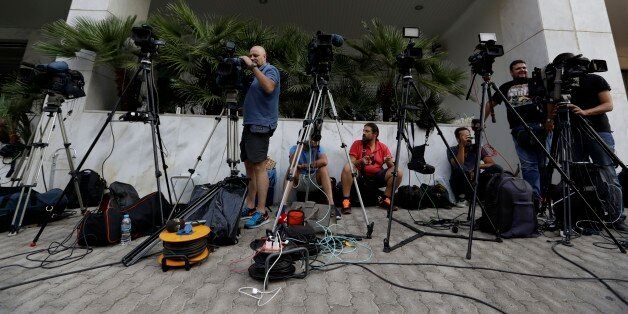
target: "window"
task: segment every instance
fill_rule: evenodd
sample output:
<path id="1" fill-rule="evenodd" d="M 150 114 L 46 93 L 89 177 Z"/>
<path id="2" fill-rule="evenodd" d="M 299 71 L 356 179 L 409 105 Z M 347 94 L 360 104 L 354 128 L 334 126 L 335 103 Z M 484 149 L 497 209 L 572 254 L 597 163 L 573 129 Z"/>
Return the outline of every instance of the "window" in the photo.
<path id="1" fill-rule="evenodd" d="M 19 69 L 26 47 L 27 43 L 26 41 L 6 41 L 0 41 L 0 84 L 6 80 L 8 76 L 14 73 Z"/>

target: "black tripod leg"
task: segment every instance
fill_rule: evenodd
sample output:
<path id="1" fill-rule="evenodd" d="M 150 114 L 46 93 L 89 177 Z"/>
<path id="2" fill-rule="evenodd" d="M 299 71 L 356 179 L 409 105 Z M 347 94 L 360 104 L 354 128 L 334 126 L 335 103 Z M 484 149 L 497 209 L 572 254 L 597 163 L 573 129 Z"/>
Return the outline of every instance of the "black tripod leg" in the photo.
<path id="1" fill-rule="evenodd" d="M 484 109 L 486 98 L 488 91 L 488 86 L 490 77 L 484 77 L 485 80 L 482 84 L 482 94 L 480 106 L 480 127 L 479 138 L 476 139 L 477 151 L 476 150 L 477 157 L 474 172 L 473 197 L 469 209 L 469 216 L 470 226 L 466 258 L 471 259 L 472 242 L 475 223 L 475 213 L 477 198 L 477 190 L 480 172 L 480 166 L 482 159 L 482 132 L 484 129 Z M 498 235 L 501 230 L 495 229 Z"/>
<path id="2" fill-rule="evenodd" d="M 399 160 L 401 148 L 401 143 L 404 131 L 405 121 L 407 115 L 407 111 L 406 107 L 408 103 L 409 99 L 410 90 L 408 85 L 410 81 L 404 81 L 404 87 L 402 97 L 402 102 L 397 110 L 397 133 L 396 138 L 397 142 L 393 172 L 393 182 L 391 196 L 391 202 L 388 210 L 388 214 L 387 235 L 383 242 L 384 252 L 391 252 L 390 243 L 391 228 L 393 217 L 393 210 L 395 198 L 395 192 L 398 176 Z"/>

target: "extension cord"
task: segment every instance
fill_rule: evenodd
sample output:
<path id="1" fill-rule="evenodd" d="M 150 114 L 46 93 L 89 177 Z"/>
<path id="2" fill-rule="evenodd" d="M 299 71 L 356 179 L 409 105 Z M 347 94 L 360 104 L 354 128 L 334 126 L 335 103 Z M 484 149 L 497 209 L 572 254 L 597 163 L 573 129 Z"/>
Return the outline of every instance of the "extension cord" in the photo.
<path id="1" fill-rule="evenodd" d="M 269 253 L 273 253 L 280 252 L 283 248 L 283 246 L 289 241 L 285 241 L 285 243 L 281 243 L 275 238 L 268 238 L 264 243 L 264 244 L 259 250 L 259 252 Z"/>

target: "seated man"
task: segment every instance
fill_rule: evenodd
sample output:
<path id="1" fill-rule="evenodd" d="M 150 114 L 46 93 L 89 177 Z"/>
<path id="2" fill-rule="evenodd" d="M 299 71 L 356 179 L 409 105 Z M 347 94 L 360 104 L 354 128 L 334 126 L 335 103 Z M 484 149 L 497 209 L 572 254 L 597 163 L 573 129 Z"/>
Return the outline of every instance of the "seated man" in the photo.
<path id="1" fill-rule="evenodd" d="M 386 187 L 384 196 L 380 202 L 380 206 L 387 208 L 390 206 L 390 198 L 393 192 L 393 178 L 394 162 L 390 151 L 386 145 L 378 140 L 379 130 L 375 123 L 366 123 L 363 129 L 363 133 L 362 140 L 356 140 L 352 145 L 349 153 L 351 161 L 354 166 L 359 172 L 359 181 L 363 180 L 369 184 L 375 184 L 374 188 Z M 341 177 L 343 197 L 342 206 L 342 214 L 351 214 L 351 208 L 350 195 L 353 179 L 349 164 L 346 164 L 343 169 Z M 395 189 L 399 186 L 402 180 L 402 173 L 399 168 L 397 175 L 397 179 Z M 385 163 L 387 165 L 387 169 L 382 168 Z"/>
<path id="2" fill-rule="evenodd" d="M 303 144 L 303 149 L 299 157 L 297 164 L 297 171 L 293 180 L 293 188 L 308 187 L 315 190 L 319 189 L 318 185 L 322 186 L 323 191 L 327 197 L 328 203 L 334 210 L 337 220 L 341 219 L 340 211 L 334 206 L 331 180 L 327 166 L 328 160 L 323 147 L 319 146 L 319 142 L 313 141 Z M 292 162 L 297 149 L 297 144 L 291 147 L 289 153 L 290 159 Z M 317 185 L 312 184 L 314 179 Z M 302 180 L 299 179 L 303 176 Z"/>
<path id="3" fill-rule="evenodd" d="M 450 186 L 456 198 L 456 202 L 460 202 L 464 200 L 471 200 L 473 193 L 472 189 L 465 180 L 465 175 L 471 183 L 473 183 L 476 163 L 477 159 L 476 150 L 472 144 L 471 134 L 468 128 L 464 127 L 456 128 L 454 133 L 459 145 L 451 147 L 454 156 L 452 156 L 448 149 L 447 153 L 451 166 Z M 501 172 L 501 167 L 495 164 L 487 147 L 483 147 L 481 152 L 482 164 L 480 164 L 480 169 L 485 169 L 485 173 L 492 173 Z M 462 165 L 464 172 L 459 168 L 456 159 Z"/>

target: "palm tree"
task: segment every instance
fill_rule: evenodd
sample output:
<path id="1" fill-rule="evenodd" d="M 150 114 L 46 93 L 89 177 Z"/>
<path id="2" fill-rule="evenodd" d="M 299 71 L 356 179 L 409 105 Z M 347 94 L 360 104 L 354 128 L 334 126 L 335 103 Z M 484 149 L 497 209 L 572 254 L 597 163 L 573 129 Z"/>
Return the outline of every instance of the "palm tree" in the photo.
<path id="1" fill-rule="evenodd" d="M 397 71 L 396 56 L 406 48 L 407 42 L 398 28 L 390 25 L 383 25 L 378 19 L 374 19 L 369 23 L 362 23 L 366 32 L 359 41 L 348 41 L 348 45 L 357 51 L 360 55 L 345 54 L 350 58 L 359 63 L 360 76 L 368 85 L 375 86 L 377 103 L 383 109 L 383 117 L 386 122 L 392 118 L 396 88 L 395 79 Z M 439 108 L 443 95 L 450 94 L 459 97 L 464 94 L 464 72 L 457 69 L 443 60 L 446 54 L 442 52 L 433 52 L 432 48 L 438 38 L 426 38 L 422 36 L 414 41 L 415 47 L 422 48 L 423 56 L 415 61 L 413 66 L 417 85 L 432 112 L 436 112 L 440 122 L 448 122 L 452 116 L 446 110 Z M 419 111 L 418 116 L 422 115 Z"/>
<path id="2" fill-rule="evenodd" d="M 243 23 L 234 18 L 214 17 L 208 16 L 200 17 L 183 1 L 168 4 L 168 5 L 149 18 L 149 22 L 154 28 L 157 36 L 166 42 L 159 52 L 157 59 L 160 76 L 168 78 L 158 85 L 160 92 L 167 89 L 172 91 L 169 99 L 162 99 L 174 106 L 191 106 L 201 105 L 206 113 L 218 113 L 221 108 L 221 96 L 219 88 L 216 83 L 216 70 L 221 56 L 225 56 L 226 52 L 225 47 L 225 42 L 235 40 L 243 28 Z M 235 53 L 242 53 L 241 47 L 237 47 L 241 49 Z"/>
<path id="3" fill-rule="evenodd" d="M 1 122 L 0 131 L 2 141 L 19 142 L 26 143 L 31 135 L 31 120 L 30 115 L 37 112 L 41 106 L 44 96 L 38 88 L 33 84 L 26 84 L 19 80 L 13 80 L 5 83 L 0 90 L 0 118 Z"/>

